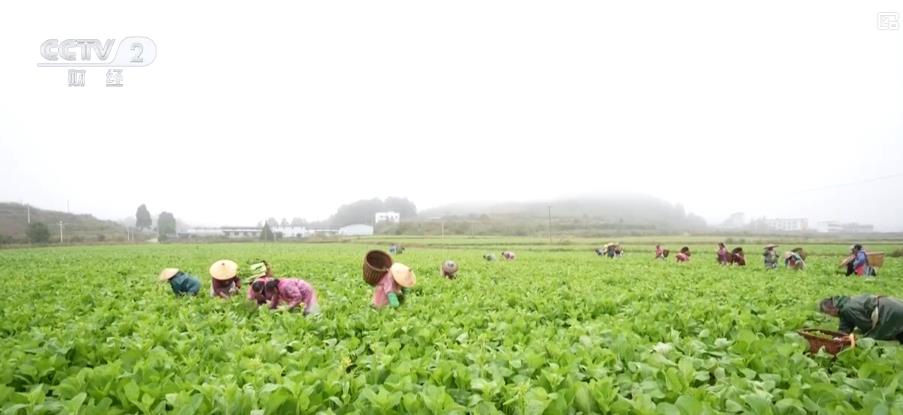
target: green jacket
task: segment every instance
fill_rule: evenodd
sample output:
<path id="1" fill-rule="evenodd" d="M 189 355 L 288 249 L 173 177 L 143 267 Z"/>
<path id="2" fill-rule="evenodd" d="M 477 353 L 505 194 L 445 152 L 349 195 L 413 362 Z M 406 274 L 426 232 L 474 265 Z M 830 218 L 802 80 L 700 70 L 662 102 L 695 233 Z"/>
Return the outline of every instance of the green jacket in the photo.
<path id="1" fill-rule="evenodd" d="M 842 296 L 835 298 L 835 305 L 839 310 L 839 315 L 840 320 L 839 331 L 846 333 L 850 333 L 857 328 L 866 336 L 878 340 L 893 340 L 903 332 L 903 302 L 891 297 L 880 297 L 873 295 L 862 295 L 853 297 Z M 876 317 L 877 321 L 872 320 Z"/>
<path id="2" fill-rule="evenodd" d="M 173 292 L 177 295 L 195 295 L 199 292 L 201 284 L 197 278 L 182 272 L 179 272 L 169 280 Z"/>

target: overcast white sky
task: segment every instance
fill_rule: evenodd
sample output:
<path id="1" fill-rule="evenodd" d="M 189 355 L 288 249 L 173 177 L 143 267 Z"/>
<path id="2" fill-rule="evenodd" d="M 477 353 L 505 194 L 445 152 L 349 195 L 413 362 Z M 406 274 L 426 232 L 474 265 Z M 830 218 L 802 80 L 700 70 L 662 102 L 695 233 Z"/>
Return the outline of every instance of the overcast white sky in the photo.
<path id="1" fill-rule="evenodd" d="M 532 200 L 563 195 L 630 191 L 658 196 L 718 223 L 737 210 L 752 216 L 804 217 L 873 223 L 885 230 L 903 230 L 903 177 L 798 193 L 793 192 L 903 173 L 903 31 L 877 30 L 877 13 L 903 10 L 900 1 L 491 1 L 388 1 L 246 2 L 231 6 L 219 1 L 86 1 L 9 1 L 0 3 L 0 37 L 5 40 L 0 58 L 0 200 L 21 201 L 45 208 L 64 209 L 115 219 L 130 216 L 141 202 L 195 224 L 252 224 L 268 216 L 324 219 L 341 204 L 368 197 L 407 196 L 421 208 L 474 200 Z M 68 88 L 66 68 L 39 68 L 41 43 L 47 39 L 121 39 L 127 36 L 148 36 L 157 44 L 157 60 L 149 67 L 124 69 L 122 88 L 104 88 L 106 68 L 89 68 L 85 88 Z"/>

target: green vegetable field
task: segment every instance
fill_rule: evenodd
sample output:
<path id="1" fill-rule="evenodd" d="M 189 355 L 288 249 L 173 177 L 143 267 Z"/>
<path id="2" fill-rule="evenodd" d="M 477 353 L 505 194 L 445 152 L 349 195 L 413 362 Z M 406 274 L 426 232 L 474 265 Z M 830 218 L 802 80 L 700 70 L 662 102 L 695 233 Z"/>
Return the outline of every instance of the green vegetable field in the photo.
<path id="1" fill-rule="evenodd" d="M 512 245 L 412 243 L 396 260 L 414 267 L 419 281 L 400 309 L 370 309 L 371 288 L 361 280 L 361 260 L 366 250 L 387 248 L 376 240 L 327 244 L 229 244 L 112 246 L 0 250 L 0 276 L 4 292 L 0 306 L 0 411 L 5 414 L 79 413 L 276 414 L 314 413 L 557 414 L 595 413 L 678 414 L 733 413 L 771 414 L 834 413 L 880 414 L 903 413 L 903 349 L 894 343 L 862 340 L 836 357 L 807 354 L 807 342 L 794 333 L 803 326 L 836 329 L 837 322 L 817 313 L 816 301 L 833 294 L 877 293 L 903 297 L 903 261 L 890 257 L 874 282 L 842 277 L 837 268 L 847 245 L 804 245 L 811 253 L 807 271 L 763 270 L 759 245 L 746 244 L 749 267 L 726 269 L 715 264 L 713 244 L 696 243 L 691 263 L 653 261 L 652 243 L 626 244 L 626 257 L 614 260 L 599 257 L 583 244 L 557 245 L 552 250 L 538 242 Z M 322 315 L 311 317 L 250 306 L 242 294 L 227 301 L 210 298 L 208 265 L 224 257 L 243 265 L 258 257 L 270 261 L 276 275 L 303 278 L 317 288 Z M 201 278 L 203 285 L 199 297 L 178 298 L 156 278 L 161 268 L 175 266 Z M 440 279 L 438 266 L 447 256 L 461 264 L 458 280 Z M 519 255 L 515 262 L 485 262 L 481 254 L 511 248 Z"/>

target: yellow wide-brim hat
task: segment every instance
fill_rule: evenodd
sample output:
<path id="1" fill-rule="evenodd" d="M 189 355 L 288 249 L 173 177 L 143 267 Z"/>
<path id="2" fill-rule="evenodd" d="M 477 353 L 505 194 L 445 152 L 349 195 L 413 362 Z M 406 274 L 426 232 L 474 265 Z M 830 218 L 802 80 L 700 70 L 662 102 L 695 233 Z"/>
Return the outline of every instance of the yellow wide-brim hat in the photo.
<path id="1" fill-rule="evenodd" d="M 238 266 L 234 261 L 222 259 L 224 260 L 219 260 L 212 264 L 209 270 L 212 277 L 218 280 L 228 280 L 237 276 Z"/>
<path id="2" fill-rule="evenodd" d="M 408 288 L 413 286 L 416 282 L 416 277 L 413 271 L 407 266 L 403 264 L 399 263 L 395 263 L 390 267 L 390 272 L 392 276 L 396 283 L 403 287 Z"/>
<path id="3" fill-rule="evenodd" d="M 765 246 L 766 249 L 775 248 L 779 246 L 775 244 L 774 244 L 769 244 Z"/>
<path id="4" fill-rule="evenodd" d="M 160 272 L 159 276 L 159 280 L 162 281 L 167 281 L 174 277 L 179 271 L 179 269 L 177 268 L 165 268 Z"/>

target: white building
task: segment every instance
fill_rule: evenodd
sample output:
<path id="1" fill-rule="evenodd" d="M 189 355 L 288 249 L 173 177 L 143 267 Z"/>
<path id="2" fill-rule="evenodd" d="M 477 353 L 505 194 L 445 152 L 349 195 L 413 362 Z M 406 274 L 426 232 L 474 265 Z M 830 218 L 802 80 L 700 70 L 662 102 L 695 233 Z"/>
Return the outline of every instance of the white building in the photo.
<path id="1" fill-rule="evenodd" d="M 220 228 L 223 236 L 230 238 L 259 238 L 263 228 L 255 227 L 236 227 L 229 226 Z"/>
<path id="2" fill-rule="evenodd" d="M 190 237 L 220 237 L 224 236 L 223 232 L 221 228 L 199 227 L 187 229 L 184 233 Z"/>
<path id="3" fill-rule="evenodd" d="M 338 234 L 344 236 L 368 236 L 374 234 L 374 230 L 373 226 L 362 224 L 353 224 L 341 228 L 338 230 Z"/>
<path id="4" fill-rule="evenodd" d="M 271 228 L 273 234 L 278 237 L 285 238 L 304 238 L 309 236 L 314 232 L 310 230 L 303 226 L 277 226 Z"/>
<path id="5" fill-rule="evenodd" d="M 392 211 L 385 212 L 376 212 L 374 222 L 378 224 L 381 223 L 400 223 L 400 213 Z"/>
<path id="6" fill-rule="evenodd" d="M 808 230 L 808 220 L 804 218 L 775 218 L 771 219 L 763 218 L 755 221 L 754 226 L 757 228 L 763 228 L 768 230 L 792 232 L 797 231 L 804 231 Z"/>

